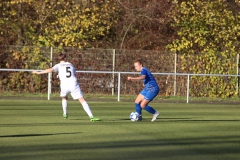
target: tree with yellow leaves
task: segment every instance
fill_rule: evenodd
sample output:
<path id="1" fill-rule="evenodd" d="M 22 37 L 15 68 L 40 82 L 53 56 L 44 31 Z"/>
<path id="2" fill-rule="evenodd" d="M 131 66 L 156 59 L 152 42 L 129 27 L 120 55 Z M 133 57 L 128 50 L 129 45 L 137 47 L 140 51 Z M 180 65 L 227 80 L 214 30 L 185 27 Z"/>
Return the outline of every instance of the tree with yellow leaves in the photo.
<path id="1" fill-rule="evenodd" d="M 181 71 L 189 73 L 216 74 L 236 74 L 237 68 L 236 58 L 238 53 L 240 53 L 239 36 L 240 38 L 240 13 L 233 9 L 228 1 L 221 0 L 190 0 L 181 2 L 175 1 L 175 5 L 171 15 L 173 22 L 173 27 L 176 29 L 177 33 L 176 39 L 167 47 L 174 52 L 180 53 L 181 63 Z M 238 93 L 236 91 L 237 78 L 203 77 L 192 76 L 191 80 L 194 84 L 191 94 L 198 96 L 225 97 L 230 97 Z M 239 1 L 235 1 L 234 6 L 240 9 L 240 5 Z"/>

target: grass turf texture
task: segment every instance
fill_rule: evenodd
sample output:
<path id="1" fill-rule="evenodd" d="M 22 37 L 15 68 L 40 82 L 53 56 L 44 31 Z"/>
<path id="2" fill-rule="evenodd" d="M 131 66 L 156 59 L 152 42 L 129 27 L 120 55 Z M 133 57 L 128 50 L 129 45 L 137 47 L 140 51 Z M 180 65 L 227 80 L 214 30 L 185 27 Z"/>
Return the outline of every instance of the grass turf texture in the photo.
<path id="1" fill-rule="evenodd" d="M 90 122 L 87 115 L 81 106 L 77 101 L 69 101 L 69 118 L 64 121 L 62 114 L 61 101 L 29 101 L 0 100 L 0 158 L 1 159 L 21 160 L 43 159 L 65 159 L 102 160 L 112 159 L 117 160 L 129 160 L 138 159 L 142 160 L 169 159 L 181 159 L 188 160 L 209 159 L 213 160 L 218 159 L 239 159 L 240 155 L 240 120 L 239 113 L 240 109 L 238 105 L 191 104 L 179 103 L 152 103 L 151 105 L 156 109 L 161 112 L 160 116 L 155 122 L 151 122 L 152 115 L 143 110 L 143 120 L 140 122 L 133 122 L 129 120 L 129 115 L 134 109 L 134 104 L 127 102 L 88 102 L 95 116 L 101 118 L 102 122 Z"/>

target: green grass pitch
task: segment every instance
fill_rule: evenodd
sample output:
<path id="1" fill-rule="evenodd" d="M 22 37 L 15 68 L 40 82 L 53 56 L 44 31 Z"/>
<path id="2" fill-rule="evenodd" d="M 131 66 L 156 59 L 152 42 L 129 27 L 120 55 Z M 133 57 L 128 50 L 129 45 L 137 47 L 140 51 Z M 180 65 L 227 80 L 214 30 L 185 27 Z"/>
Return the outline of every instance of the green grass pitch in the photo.
<path id="1" fill-rule="evenodd" d="M 47 160 L 51 159 L 80 160 L 160 160 L 204 160 L 231 160 L 240 158 L 240 106 L 235 104 L 196 104 L 174 103 L 150 103 L 154 108 L 161 112 L 160 116 L 155 122 L 151 122 L 152 115 L 143 110 L 143 120 L 140 122 L 133 122 L 129 120 L 129 115 L 134 110 L 134 103 L 124 102 L 88 102 L 94 115 L 102 119 L 102 122 L 90 122 L 87 115 L 78 101 L 70 101 L 68 106 L 69 118 L 64 121 L 62 114 L 61 101 L 46 101 L 40 100 L 34 101 L 28 100 L 0 100 L 0 160 L 38 160 L 42 159 Z"/>

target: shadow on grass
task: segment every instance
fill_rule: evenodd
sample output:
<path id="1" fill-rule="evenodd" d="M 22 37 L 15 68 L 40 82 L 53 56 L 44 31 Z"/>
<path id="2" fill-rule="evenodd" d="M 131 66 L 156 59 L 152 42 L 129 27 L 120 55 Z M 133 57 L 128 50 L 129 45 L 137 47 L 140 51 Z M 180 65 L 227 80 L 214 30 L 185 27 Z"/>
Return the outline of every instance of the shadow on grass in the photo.
<path id="1" fill-rule="evenodd" d="M 240 121 L 240 119 L 231 120 L 221 119 L 214 119 L 216 120 L 210 119 L 212 120 L 208 119 L 201 119 L 185 118 L 158 118 L 158 119 L 154 121 L 154 123 L 169 122 L 173 121 L 174 122 L 192 122 L 190 121 L 195 122 L 236 122 Z M 151 118 L 143 118 L 142 121 L 151 121 Z M 119 119 L 117 120 L 130 121 L 130 119 L 126 118 L 122 118 L 124 119 Z"/>
<path id="2" fill-rule="evenodd" d="M 229 119 L 230 120 L 222 119 L 201 119 L 185 118 L 160 118 L 162 119 L 157 119 L 160 120 L 162 122 L 168 122 L 170 121 L 179 122 L 177 121 L 181 122 L 179 121 L 183 122 L 181 121 L 190 122 L 239 122 L 240 120 L 238 119 L 234 119 L 236 120 L 232 119 L 231 120 Z"/>
<path id="3" fill-rule="evenodd" d="M 42 136 L 48 136 L 61 135 L 74 134 L 78 134 L 83 132 L 74 132 L 72 133 L 61 133 L 47 134 L 23 134 L 9 135 L 4 135 L 0 136 L 0 138 L 8 138 L 23 137 L 27 137 Z"/>
<path id="4" fill-rule="evenodd" d="M 7 159 L 53 159 L 73 159 L 96 160 L 104 160 L 108 159 L 121 160 L 131 160 L 138 159 L 142 160 L 175 159 L 194 160 L 211 159 L 236 159 L 239 155 L 239 140 L 240 136 L 236 135 L 234 136 L 204 137 L 181 139 L 183 138 L 167 139 L 160 139 L 150 140 L 144 139 L 140 141 L 136 140 L 111 141 L 91 142 L 76 142 L 53 144 L 55 143 L 41 144 L 42 145 L 37 144 L 12 146 L 0 146 L 1 153 L 0 158 Z M 59 134 L 78 134 L 76 133 L 56 133 Z"/>

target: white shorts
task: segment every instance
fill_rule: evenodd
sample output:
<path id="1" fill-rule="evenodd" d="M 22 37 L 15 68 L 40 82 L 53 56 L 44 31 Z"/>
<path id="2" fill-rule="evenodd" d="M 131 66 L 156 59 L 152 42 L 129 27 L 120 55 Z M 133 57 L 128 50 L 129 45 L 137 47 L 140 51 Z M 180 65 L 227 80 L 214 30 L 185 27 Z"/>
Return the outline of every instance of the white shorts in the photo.
<path id="1" fill-rule="evenodd" d="M 60 88 L 61 88 L 60 95 L 62 97 L 67 97 L 70 92 L 72 97 L 75 100 L 83 97 L 83 94 L 78 83 L 73 82 L 71 83 L 61 83 Z"/>

